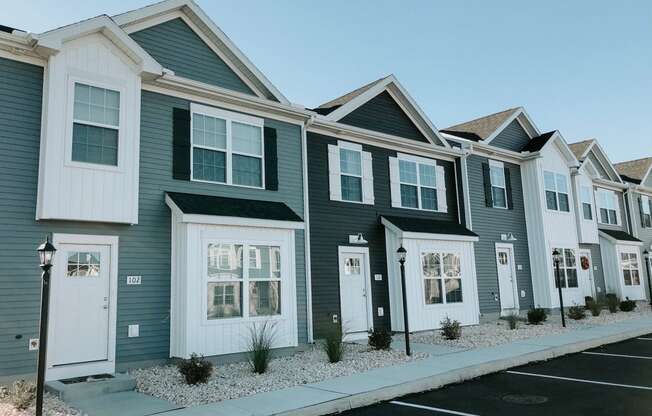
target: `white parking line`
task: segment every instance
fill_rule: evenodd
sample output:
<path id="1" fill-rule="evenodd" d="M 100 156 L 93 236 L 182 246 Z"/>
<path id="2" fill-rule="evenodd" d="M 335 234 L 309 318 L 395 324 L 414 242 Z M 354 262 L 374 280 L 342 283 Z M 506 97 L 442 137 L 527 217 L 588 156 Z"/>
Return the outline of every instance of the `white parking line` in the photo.
<path id="1" fill-rule="evenodd" d="M 420 409 L 433 411 L 455 415 L 462 416 L 480 416 L 478 415 L 450 410 L 439 408 L 432 407 L 421 405 L 398 401 L 390 401 L 389 403 L 391 404 L 403 406 L 416 408 Z"/>
<path id="2" fill-rule="evenodd" d="M 536 377 L 554 379 L 561 380 L 578 382 L 592 384 L 603 385 L 628 388 L 635 389 L 652 391 L 652 387 L 631 385 L 605 382 L 590 380 L 556 376 L 531 373 L 515 371 L 506 371 L 506 373 L 520 375 Z"/>
<path id="3" fill-rule="evenodd" d="M 628 358 L 641 359 L 652 360 L 652 357 L 644 356 L 627 355 L 621 354 L 604 353 L 596 352 L 583 352 L 583 354 L 592 355 L 606 356 L 615 357 Z"/>

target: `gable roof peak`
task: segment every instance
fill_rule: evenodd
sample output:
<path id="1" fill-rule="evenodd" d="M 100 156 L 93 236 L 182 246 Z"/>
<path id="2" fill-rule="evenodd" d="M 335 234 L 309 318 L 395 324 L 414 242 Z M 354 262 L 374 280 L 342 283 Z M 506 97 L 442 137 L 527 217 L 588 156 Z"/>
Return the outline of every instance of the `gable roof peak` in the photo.
<path id="1" fill-rule="evenodd" d="M 590 148 L 597 140 L 593 138 L 589 138 L 591 139 L 586 139 L 578 142 L 570 143 L 569 146 L 570 148 L 578 159 L 578 160 L 582 160 Z"/>
<path id="2" fill-rule="evenodd" d="M 347 103 L 379 83 L 389 78 L 392 75 L 388 75 L 375 80 L 362 86 L 347 93 L 331 100 L 316 107 L 316 109 L 331 110 L 326 112 L 322 111 L 321 113 L 327 114 L 332 111 L 338 108 Z"/>
<path id="3" fill-rule="evenodd" d="M 517 118 L 520 114 L 525 114 L 524 108 L 519 106 L 511 108 L 477 118 L 448 127 L 441 131 L 473 141 L 490 141 L 504 128 L 513 120 Z M 526 115 L 526 119 L 530 120 Z"/>
<path id="4" fill-rule="evenodd" d="M 643 158 L 615 163 L 614 167 L 619 174 L 629 181 L 634 180 L 635 182 L 642 183 L 652 170 L 652 156 Z"/>

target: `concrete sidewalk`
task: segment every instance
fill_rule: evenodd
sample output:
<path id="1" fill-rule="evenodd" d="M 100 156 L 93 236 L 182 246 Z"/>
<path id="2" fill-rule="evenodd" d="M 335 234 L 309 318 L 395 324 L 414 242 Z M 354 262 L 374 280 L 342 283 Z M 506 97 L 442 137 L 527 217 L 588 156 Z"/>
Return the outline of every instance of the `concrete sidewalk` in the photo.
<path id="1" fill-rule="evenodd" d="M 430 353 L 428 358 L 404 364 L 376 369 L 366 372 L 276 391 L 258 394 L 243 398 L 165 412 L 164 416 L 228 416 L 299 415 L 323 415 L 351 409 L 409 394 L 429 390 L 531 362 L 544 360 L 647 334 L 652 332 L 652 319 L 638 319 L 578 330 L 562 334 L 528 339 L 486 348 L 463 350 L 425 344 L 415 344 L 413 350 Z"/>

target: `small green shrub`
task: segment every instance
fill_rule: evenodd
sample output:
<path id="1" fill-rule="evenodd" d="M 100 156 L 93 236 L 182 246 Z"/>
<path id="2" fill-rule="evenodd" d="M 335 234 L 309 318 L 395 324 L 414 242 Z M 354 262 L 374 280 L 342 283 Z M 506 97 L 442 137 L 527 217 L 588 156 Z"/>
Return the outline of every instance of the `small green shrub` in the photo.
<path id="1" fill-rule="evenodd" d="M 628 299 L 624 301 L 620 302 L 619 307 L 621 311 L 625 312 L 629 312 L 633 311 L 636 307 L 636 302 Z"/>
<path id="2" fill-rule="evenodd" d="M 581 320 L 585 318 L 585 307 L 576 305 L 569 308 L 567 314 L 569 318 L 576 320 Z"/>
<path id="3" fill-rule="evenodd" d="M 368 343 L 373 349 L 378 350 L 389 350 L 392 342 L 392 336 L 391 332 L 385 329 L 381 328 L 376 328 L 369 332 Z"/>
<path id="4" fill-rule="evenodd" d="M 600 316 L 602 310 L 603 304 L 599 301 L 593 301 L 589 303 L 588 302 L 587 306 L 591 313 L 594 317 Z"/>
<path id="5" fill-rule="evenodd" d="M 191 385 L 202 384 L 206 383 L 210 377 L 213 371 L 213 364 L 202 356 L 193 353 L 189 359 L 180 360 L 177 364 L 178 371 L 182 374 L 187 384 Z"/>
<path id="6" fill-rule="evenodd" d="M 620 302 L 618 298 L 615 294 L 611 293 L 607 293 L 609 294 L 606 294 L 607 307 L 611 313 L 615 313 L 618 311 L 618 307 Z"/>
<path id="7" fill-rule="evenodd" d="M 13 383 L 13 389 L 6 392 L 9 402 L 18 410 L 26 410 L 34 403 L 36 396 L 36 384 L 34 383 L 23 380 L 18 380 Z"/>
<path id="8" fill-rule="evenodd" d="M 248 353 L 248 361 L 253 372 L 259 374 L 264 374 L 267 370 L 269 363 L 271 360 L 271 351 L 274 339 L 273 325 L 271 325 L 267 322 L 264 322 L 261 326 L 255 325 L 250 328 L 249 346 Z"/>
<path id="9" fill-rule="evenodd" d="M 592 296 L 585 296 L 585 307 L 586 309 L 590 309 L 590 304 L 596 301 L 595 300 Z"/>
<path id="10" fill-rule="evenodd" d="M 341 327 L 337 324 L 335 324 L 326 332 L 325 336 L 320 345 L 322 349 L 326 354 L 330 363 L 336 363 L 341 361 L 343 356 L 344 351 L 343 336 Z"/>
<path id="11" fill-rule="evenodd" d="M 460 322 L 456 320 L 451 320 L 448 316 L 440 322 L 441 326 L 441 333 L 444 338 L 448 340 L 455 340 L 461 338 L 462 331 Z"/>
<path id="12" fill-rule="evenodd" d="M 533 325 L 537 325 L 542 323 L 546 321 L 547 319 L 547 313 L 545 309 L 541 308 L 533 308 L 528 311 L 527 315 L 528 323 Z"/>
<path id="13" fill-rule="evenodd" d="M 514 313 L 507 315 L 505 319 L 508 323 L 510 330 L 514 330 L 517 329 L 518 323 L 520 319 L 519 315 L 515 313 Z"/>

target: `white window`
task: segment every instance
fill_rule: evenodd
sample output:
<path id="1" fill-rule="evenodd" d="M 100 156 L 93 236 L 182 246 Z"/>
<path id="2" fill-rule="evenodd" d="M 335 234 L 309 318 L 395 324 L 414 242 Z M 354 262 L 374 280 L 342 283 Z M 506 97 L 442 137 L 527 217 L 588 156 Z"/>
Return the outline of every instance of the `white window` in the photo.
<path id="1" fill-rule="evenodd" d="M 546 205 L 549 210 L 568 212 L 570 211 L 568 185 L 567 177 L 564 175 L 548 171 L 544 171 L 544 179 L 546 199 Z"/>
<path id="2" fill-rule="evenodd" d="M 72 136 L 72 150 L 71 161 L 114 166 L 118 166 L 118 156 L 120 108 L 120 92 L 75 82 L 74 89 L 73 123 Z"/>
<path id="3" fill-rule="evenodd" d="M 598 198 L 598 203 L 600 215 L 599 216 L 599 222 L 603 224 L 617 225 L 620 223 L 619 216 L 619 212 L 617 198 L 615 192 L 603 189 L 599 189 L 597 192 Z"/>
<path id="4" fill-rule="evenodd" d="M 555 287 L 558 288 L 560 282 L 562 288 L 578 288 L 577 265 L 575 250 L 571 249 L 557 248 L 552 250 L 556 250 L 563 256 L 559 264 L 559 282 L 556 274 L 557 272 L 553 257 L 553 272 L 555 275 Z"/>
<path id="5" fill-rule="evenodd" d="M 636 252 L 623 252 L 620 254 L 621 258 L 621 269 L 623 273 L 623 277 L 625 286 L 640 286 L 640 273 L 638 255 Z"/>
<path id="6" fill-rule="evenodd" d="M 447 212 L 445 177 L 443 166 L 439 166 L 435 160 L 398 153 L 397 157 L 390 157 L 389 159 L 392 206 L 396 207 L 432 211 Z"/>
<path id="7" fill-rule="evenodd" d="M 491 188 L 493 207 L 498 208 L 508 208 L 504 162 L 489 160 Z"/>
<path id="8" fill-rule="evenodd" d="M 67 277 L 95 277 L 99 276 L 100 270 L 100 252 L 81 252 L 73 251 L 68 254 Z"/>
<path id="9" fill-rule="evenodd" d="M 210 242 L 207 246 L 207 313 L 207 320 L 281 315 L 281 246 L 267 245 L 256 245 Z M 247 253 L 247 258 L 243 260 L 243 253 Z"/>
<path id="10" fill-rule="evenodd" d="M 338 145 L 328 145 L 329 179 L 330 196 L 331 200 L 369 204 L 374 204 L 373 176 L 372 156 L 370 152 L 363 151 L 361 145 L 342 141 L 338 141 Z"/>
<path id="11" fill-rule="evenodd" d="M 591 188 L 587 186 L 580 186 L 580 194 L 582 209 L 583 220 L 593 220 L 593 212 L 592 195 Z"/>
<path id="12" fill-rule="evenodd" d="M 645 228 L 652 228 L 652 200 L 648 196 L 642 195 L 640 200 L 641 204 L 641 214 L 642 226 Z"/>
<path id="13" fill-rule="evenodd" d="M 421 257 L 422 259 L 422 277 L 424 281 L 424 300 L 426 305 L 454 303 L 459 303 L 463 302 L 462 291 L 461 266 L 460 255 L 456 253 L 438 252 L 424 252 Z"/>
<path id="14" fill-rule="evenodd" d="M 191 138 L 192 148 L 191 156 L 192 176 L 193 180 L 204 181 L 259 188 L 264 187 L 264 153 L 263 120 L 257 118 L 199 105 L 191 104 L 192 120 Z"/>

